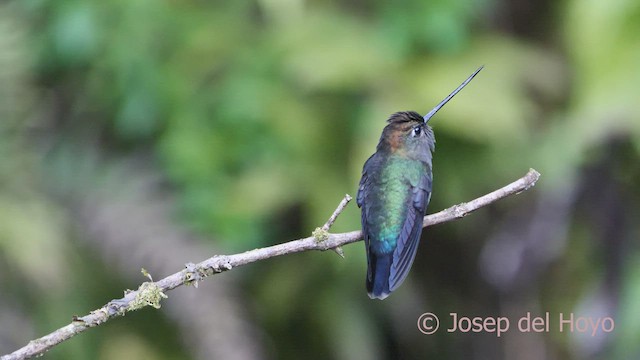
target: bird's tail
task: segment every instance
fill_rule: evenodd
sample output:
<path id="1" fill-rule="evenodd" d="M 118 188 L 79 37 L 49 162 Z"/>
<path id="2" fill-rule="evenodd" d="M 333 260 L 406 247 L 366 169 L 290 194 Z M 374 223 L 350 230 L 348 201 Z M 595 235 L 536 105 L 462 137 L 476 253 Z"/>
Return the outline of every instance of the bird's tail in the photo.
<path id="1" fill-rule="evenodd" d="M 390 271 L 394 254 L 390 254 L 380 255 L 370 254 L 369 265 L 366 281 L 366 285 L 369 297 L 372 299 L 377 299 L 384 300 L 391 292 L 389 287 Z"/>

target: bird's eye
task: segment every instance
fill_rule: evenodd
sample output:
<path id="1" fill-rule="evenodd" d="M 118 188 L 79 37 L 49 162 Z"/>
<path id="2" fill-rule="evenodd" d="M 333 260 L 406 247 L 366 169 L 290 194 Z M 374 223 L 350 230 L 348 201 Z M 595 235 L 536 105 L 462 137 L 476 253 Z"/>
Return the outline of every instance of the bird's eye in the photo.
<path id="1" fill-rule="evenodd" d="M 413 128 L 413 136 L 416 137 L 420 135 L 421 133 L 421 127 L 419 126 L 417 126 Z"/>

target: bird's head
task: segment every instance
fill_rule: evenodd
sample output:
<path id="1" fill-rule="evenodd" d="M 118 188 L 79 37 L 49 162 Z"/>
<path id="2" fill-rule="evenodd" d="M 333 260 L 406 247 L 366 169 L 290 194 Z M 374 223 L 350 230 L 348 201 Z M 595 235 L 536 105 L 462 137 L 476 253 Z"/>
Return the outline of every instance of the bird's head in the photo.
<path id="1" fill-rule="evenodd" d="M 424 117 L 413 111 L 399 112 L 392 114 L 388 120 L 388 124 L 384 129 L 378 145 L 378 151 L 383 151 L 423 161 L 431 162 L 431 154 L 434 150 L 435 146 L 435 137 L 432 129 L 428 124 L 429 120 L 450 100 L 461 90 L 482 70 L 483 66 L 481 66 L 459 86 L 429 112 Z"/>

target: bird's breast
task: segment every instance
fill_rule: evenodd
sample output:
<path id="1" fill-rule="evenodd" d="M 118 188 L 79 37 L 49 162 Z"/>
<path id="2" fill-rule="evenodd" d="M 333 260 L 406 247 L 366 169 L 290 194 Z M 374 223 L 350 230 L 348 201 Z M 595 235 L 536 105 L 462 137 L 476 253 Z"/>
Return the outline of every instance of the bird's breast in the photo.
<path id="1" fill-rule="evenodd" d="M 371 192 L 367 198 L 367 204 L 368 211 L 367 222 L 372 250 L 378 253 L 390 253 L 395 249 L 397 240 L 401 232 L 405 222 L 409 206 L 412 206 L 411 195 L 411 187 L 416 185 L 425 170 L 422 162 L 406 159 L 396 159 L 392 158 L 376 171 L 370 174 L 371 180 Z"/>

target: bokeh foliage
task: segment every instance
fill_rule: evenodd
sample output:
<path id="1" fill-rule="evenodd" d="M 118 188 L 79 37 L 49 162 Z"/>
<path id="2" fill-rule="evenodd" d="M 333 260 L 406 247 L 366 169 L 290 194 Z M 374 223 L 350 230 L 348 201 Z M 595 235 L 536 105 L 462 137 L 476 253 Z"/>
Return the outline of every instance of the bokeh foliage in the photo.
<path id="1" fill-rule="evenodd" d="M 632 359 L 640 355 L 640 296 L 639 253 L 640 179 L 640 70 L 640 3 L 632 0 L 503 1 L 408 1 L 396 2 L 270 0 L 234 2 L 123 0 L 21 0 L 0 4 L 0 287 L 0 354 L 68 322 L 71 315 L 89 311 L 144 279 L 133 275 L 159 252 L 173 261 L 157 271 L 177 270 L 185 261 L 198 261 L 158 245 L 158 235 L 177 228 L 197 239 L 177 237 L 172 246 L 205 256 L 241 251 L 305 236 L 324 222 L 345 192 L 355 195 L 362 164 L 374 149 L 385 120 L 392 112 L 409 109 L 424 113 L 481 64 L 487 68 L 433 120 L 437 139 L 431 212 L 481 195 L 535 168 L 544 175 L 533 191 L 484 209 L 466 219 L 427 230 L 411 276 L 399 291 L 383 303 L 369 301 L 364 292 L 365 259 L 362 244 L 347 246 L 345 261 L 332 254 L 300 254 L 236 269 L 225 286 L 238 310 L 227 320 L 248 326 L 245 336 L 232 338 L 250 348 L 243 358 L 414 358 L 517 358 Z M 47 355 L 53 358 L 216 358 L 200 345 L 216 336 L 194 336 L 176 323 L 199 311 L 192 301 L 172 315 L 136 314 L 64 344 Z M 439 333 L 427 338 L 414 327 L 419 314 L 424 313 L 519 316 L 529 311 L 615 317 L 615 332 L 592 339 L 579 334 L 509 334 L 500 340 L 487 335 Z M 359 228 L 359 211 L 352 204 L 333 227 L 335 232 Z M 210 329 L 219 330 L 215 297 L 198 304 L 211 308 Z M 156 211 L 169 208 L 171 226 Z"/>

